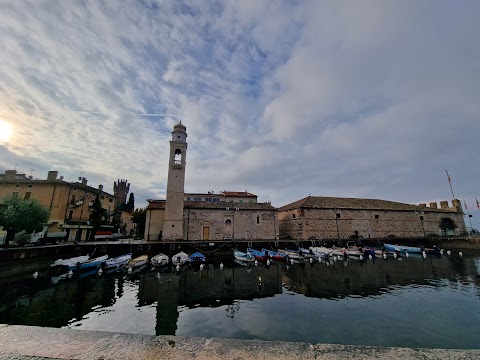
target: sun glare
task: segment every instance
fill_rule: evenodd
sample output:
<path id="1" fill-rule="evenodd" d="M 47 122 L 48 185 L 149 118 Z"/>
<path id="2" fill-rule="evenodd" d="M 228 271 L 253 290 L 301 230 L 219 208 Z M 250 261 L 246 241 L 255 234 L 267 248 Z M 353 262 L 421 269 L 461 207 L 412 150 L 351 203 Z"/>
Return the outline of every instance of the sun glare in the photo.
<path id="1" fill-rule="evenodd" d="M 0 119 L 0 142 L 7 142 L 10 138 L 12 134 L 12 127 L 9 123 L 5 121 Z"/>

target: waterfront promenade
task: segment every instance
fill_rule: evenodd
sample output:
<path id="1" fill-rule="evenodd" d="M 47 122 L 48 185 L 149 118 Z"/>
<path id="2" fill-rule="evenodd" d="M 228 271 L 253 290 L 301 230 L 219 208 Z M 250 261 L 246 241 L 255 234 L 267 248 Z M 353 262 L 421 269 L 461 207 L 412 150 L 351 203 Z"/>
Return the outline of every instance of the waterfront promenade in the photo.
<path id="1" fill-rule="evenodd" d="M 391 348 L 325 344 L 317 344 L 244 340 L 169 336 L 152 336 L 77 330 L 8 325 L 0 325 L 0 359 L 105 359 L 197 359 L 220 360 L 239 359 L 279 359 L 382 359 L 480 359 L 480 350 Z"/>

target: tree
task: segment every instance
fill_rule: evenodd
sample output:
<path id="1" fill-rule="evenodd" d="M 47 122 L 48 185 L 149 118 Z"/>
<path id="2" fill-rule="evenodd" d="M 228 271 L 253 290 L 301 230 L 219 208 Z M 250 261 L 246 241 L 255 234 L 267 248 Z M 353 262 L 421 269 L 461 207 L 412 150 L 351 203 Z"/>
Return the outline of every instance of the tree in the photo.
<path id="1" fill-rule="evenodd" d="M 8 232 L 5 239 L 5 247 L 9 246 L 10 241 L 13 241 L 17 232 L 24 231 L 28 233 L 42 230 L 44 224 L 48 221 L 50 214 L 50 210 L 35 199 L 21 199 L 16 196 L 11 196 L 0 199 L 0 226 Z"/>
<path id="2" fill-rule="evenodd" d="M 146 217 L 146 209 L 136 209 L 133 214 L 132 217 L 132 222 L 136 224 L 136 235 L 143 235 L 145 231 Z"/>
<path id="3" fill-rule="evenodd" d="M 90 240 L 93 240 L 96 233 L 105 222 L 108 221 L 107 216 L 106 209 L 103 209 L 100 201 L 99 194 L 97 194 L 92 207 L 92 212 L 91 225 L 93 226 L 93 230 L 90 234 Z"/>
<path id="4" fill-rule="evenodd" d="M 133 211 L 135 207 L 134 202 L 134 193 L 130 193 L 128 201 L 125 205 L 124 208 L 126 210 Z"/>

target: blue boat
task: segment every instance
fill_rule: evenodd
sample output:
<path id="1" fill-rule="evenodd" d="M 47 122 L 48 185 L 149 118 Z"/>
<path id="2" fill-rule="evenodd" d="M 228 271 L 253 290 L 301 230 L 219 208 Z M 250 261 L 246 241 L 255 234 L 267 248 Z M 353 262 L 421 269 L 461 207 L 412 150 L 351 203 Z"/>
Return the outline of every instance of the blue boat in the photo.
<path id="1" fill-rule="evenodd" d="M 254 256 L 256 260 L 262 261 L 266 261 L 268 258 L 268 256 L 263 250 L 261 251 L 251 248 L 247 248 L 247 253 L 248 253 Z"/>
<path id="2" fill-rule="evenodd" d="M 79 270 L 83 270 L 100 267 L 101 263 L 107 260 L 108 259 L 108 255 L 105 255 L 103 256 L 88 260 L 84 262 L 77 264 L 76 269 Z"/>
<path id="3" fill-rule="evenodd" d="M 110 258 L 105 261 L 101 263 L 102 267 L 106 269 L 115 269 L 123 267 L 132 259 L 132 255 L 133 254 L 130 253 L 123 255 L 114 258 Z"/>
<path id="4" fill-rule="evenodd" d="M 262 249 L 263 252 L 269 257 L 274 260 L 281 261 L 283 261 L 287 259 L 287 255 L 286 253 L 278 252 L 266 249 Z"/>
<path id="5" fill-rule="evenodd" d="M 400 245 L 398 245 L 384 244 L 384 247 L 387 252 L 407 253 L 422 253 L 423 249 L 419 247 L 415 247 Z"/>
<path id="6" fill-rule="evenodd" d="M 205 257 L 202 253 L 198 252 L 194 252 L 196 253 L 191 254 L 189 258 L 190 262 L 193 263 L 205 262 Z"/>

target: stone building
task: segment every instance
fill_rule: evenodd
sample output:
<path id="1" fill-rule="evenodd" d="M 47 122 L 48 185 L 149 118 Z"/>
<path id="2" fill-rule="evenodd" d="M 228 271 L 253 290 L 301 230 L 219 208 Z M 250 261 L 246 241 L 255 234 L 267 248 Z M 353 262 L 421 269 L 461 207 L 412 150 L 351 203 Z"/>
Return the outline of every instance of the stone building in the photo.
<path id="1" fill-rule="evenodd" d="M 450 208 L 447 201 L 440 202 L 440 209 L 436 203 L 430 203 L 428 208 L 426 204 L 414 205 L 382 200 L 370 199 L 319 197 L 309 196 L 278 209 L 278 216 L 280 239 L 308 240 L 327 239 L 347 239 L 351 237 L 376 238 L 397 237 L 407 237 L 407 238 L 443 235 L 463 235 L 466 231 L 460 200 L 454 200 Z"/>
<path id="2" fill-rule="evenodd" d="M 83 177 L 79 178 L 80 182 L 65 182 L 62 177 L 58 177 L 58 171 L 49 171 L 46 180 L 33 179 L 22 174 L 18 174 L 16 170 L 6 170 L 4 174 L 0 174 L 0 198 L 8 196 L 17 196 L 25 199 L 32 198 L 36 199 L 43 205 L 49 208 L 50 212 L 50 217 L 48 221 L 47 232 L 60 232 L 65 231 L 67 234 L 67 240 L 84 240 L 89 238 L 92 227 L 90 224 L 93 203 L 98 193 L 102 208 L 106 210 L 107 214 L 112 214 L 115 206 L 115 196 L 103 191 L 103 185 L 100 185 L 96 188 L 87 185 L 87 179 Z"/>
<path id="3" fill-rule="evenodd" d="M 257 196 L 248 192 L 224 191 L 218 194 L 211 192 L 204 194 L 184 194 L 186 162 L 187 138 L 186 127 L 180 123 L 174 126 L 170 143 L 170 152 L 166 200 L 148 200 L 145 230 L 145 240 L 169 240 L 200 241 L 231 240 L 276 240 L 278 236 L 277 211 L 270 203 L 257 203 Z"/>

